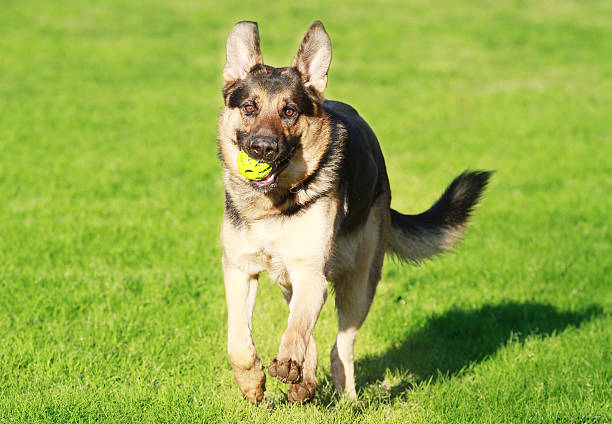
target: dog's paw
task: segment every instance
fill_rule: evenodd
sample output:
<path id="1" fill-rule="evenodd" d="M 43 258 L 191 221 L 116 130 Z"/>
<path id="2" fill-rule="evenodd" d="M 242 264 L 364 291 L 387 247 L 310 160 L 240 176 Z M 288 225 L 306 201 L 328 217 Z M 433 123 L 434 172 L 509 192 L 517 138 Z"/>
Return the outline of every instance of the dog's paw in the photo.
<path id="1" fill-rule="evenodd" d="M 234 376 L 241 392 L 247 400 L 254 404 L 258 404 L 263 400 L 265 389 L 266 376 L 264 370 L 264 368 L 259 358 L 251 369 L 243 369 L 234 367 Z"/>
<path id="2" fill-rule="evenodd" d="M 268 369 L 268 373 L 273 377 L 278 379 L 284 383 L 293 384 L 298 383 L 302 381 L 302 367 L 296 362 L 290 359 L 280 360 L 274 358 L 271 363 Z"/>
<path id="3" fill-rule="evenodd" d="M 298 404 L 303 404 L 313 399 L 316 394 L 317 390 L 317 381 L 312 381 L 304 380 L 299 383 L 291 385 L 288 391 L 288 398 L 290 402 Z"/>

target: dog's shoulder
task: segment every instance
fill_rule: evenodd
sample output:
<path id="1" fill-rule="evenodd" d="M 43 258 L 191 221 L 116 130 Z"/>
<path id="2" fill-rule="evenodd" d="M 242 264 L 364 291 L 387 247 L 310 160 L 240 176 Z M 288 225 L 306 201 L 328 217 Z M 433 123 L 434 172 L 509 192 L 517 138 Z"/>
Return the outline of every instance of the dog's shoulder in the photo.
<path id="1" fill-rule="evenodd" d="M 340 228 L 342 232 L 349 232 L 365 222 L 373 203 L 382 192 L 389 192 L 389 186 L 384 159 L 376 135 L 367 123 L 352 106 L 341 102 L 325 100 L 324 107 L 334 126 L 342 128 L 343 131 L 331 132 L 344 139 L 341 141 L 343 153 L 343 160 L 339 175 L 340 179 L 339 194 L 343 206 L 340 211 L 341 224 Z"/>

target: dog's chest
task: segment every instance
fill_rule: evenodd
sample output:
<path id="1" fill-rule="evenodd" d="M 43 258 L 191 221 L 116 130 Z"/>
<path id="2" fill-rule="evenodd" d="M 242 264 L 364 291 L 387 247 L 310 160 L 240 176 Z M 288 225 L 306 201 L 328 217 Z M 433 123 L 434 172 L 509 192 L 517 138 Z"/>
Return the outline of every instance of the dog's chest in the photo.
<path id="1" fill-rule="evenodd" d="M 287 267 L 282 252 L 284 247 L 290 246 L 295 243 L 294 239 L 291 235 L 286 233 L 282 225 L 272 222 L 251 224 L 248 230 L 242 233 L 242 238 L 241 245 L 236 251 L 236 258 L 241 267 L 245 268 L 248 272 L 257 273 L 266 271 L 270 274 L 271 278 L 277 281 L 283 281 L 287 280 Z"/>
<path id="2" fill-rule="evenodd" d="M 307 213 L 296 216 L 261 220 L 251 222 L 240 230 L 224 231 L 223 240 L 226 253 L 236 264 L 246 272 L 255 274 L 265 270 L 269 273 L 272 279 L 281 283 L 290 281 L 290 274 L 298 268 L 308 268 L 312 270 L 323 270 L 331 249 L 330 242 L 333 231 L 333 222 L 330 216 L 330 211 L 321 204 L 310 209 Z"/>

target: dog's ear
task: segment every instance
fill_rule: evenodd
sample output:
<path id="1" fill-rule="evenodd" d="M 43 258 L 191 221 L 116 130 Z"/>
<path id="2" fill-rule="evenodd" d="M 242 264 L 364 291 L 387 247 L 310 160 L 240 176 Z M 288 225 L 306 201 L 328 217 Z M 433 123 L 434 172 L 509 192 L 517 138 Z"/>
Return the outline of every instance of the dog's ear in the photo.
<path id="1" fill-rule="evenodd" d="M 328 71 L 331 61 L 331 41 L 321 21 L 315 21 L 309 28 L 306 33 L 291 66 L 296 68 L 301 73 L 303 80 L 305 86 L 313 87 L 321 96 L 326 87 Z"/>
<path id="2" fill-rule="evenodd" d="M 255 65 L 263 63 L 262 53 L 261 55 L 258 27 L 256 22 L 242 21 L 236 24 L 232 29 L 229 35 L 226 46 L 226 64 L 223 73 L 225 85 L 244 78 Z"/>

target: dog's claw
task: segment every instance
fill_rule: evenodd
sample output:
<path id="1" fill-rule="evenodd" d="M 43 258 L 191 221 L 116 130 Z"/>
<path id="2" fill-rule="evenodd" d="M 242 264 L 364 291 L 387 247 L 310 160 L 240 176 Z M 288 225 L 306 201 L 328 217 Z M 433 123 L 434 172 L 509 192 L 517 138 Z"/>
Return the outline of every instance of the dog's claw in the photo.
<path id="1" fill-rule="evenodd" d="M 277 378 L 282 382 L 288 384 L 293 384 L 298 383 L 302 381 L 302 367 L 296 362 L 290 359 L 280 360 L 274 358 L 271 363 L 268 369 L 268 373 L 273 377 Z"/>

